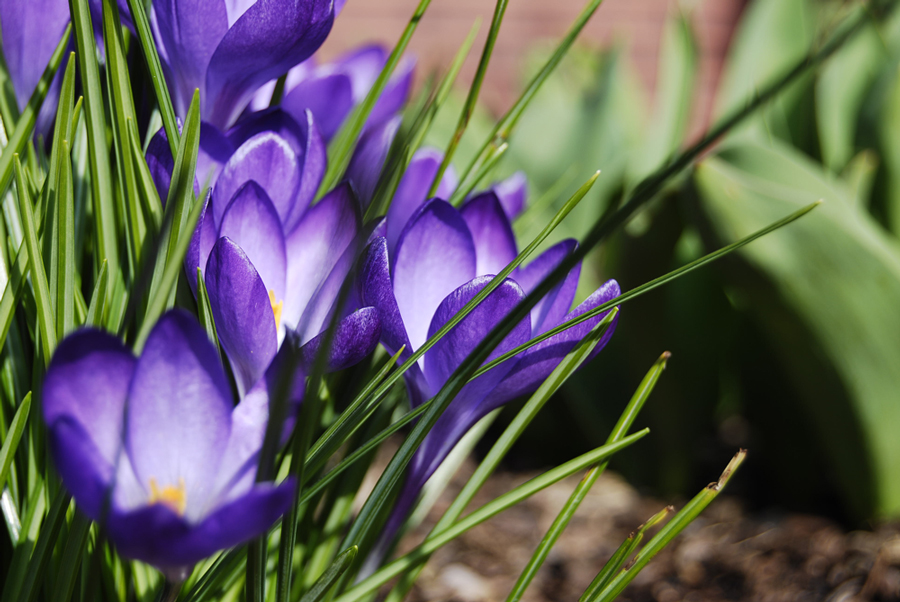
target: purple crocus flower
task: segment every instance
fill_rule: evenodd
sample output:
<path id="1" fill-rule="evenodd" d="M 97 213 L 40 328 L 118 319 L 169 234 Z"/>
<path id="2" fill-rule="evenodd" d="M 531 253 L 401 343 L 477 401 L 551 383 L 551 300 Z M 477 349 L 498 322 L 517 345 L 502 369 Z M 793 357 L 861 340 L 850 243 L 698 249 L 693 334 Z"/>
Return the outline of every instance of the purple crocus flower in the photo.
<path id="1" fill-rule="evenodd" d="M 12 83 L 19 112 L 24 109 L 44 71 L 69 22 L 69 6 L 67 0 L 0 0 L 0 27 L 2 31 L 3 53 Z M 37 119 L 37 131 L 46 134 L 55 115 L 60 77 L 56 77 Z"/>
<path id="2" fill-rule="evenodd" d="M 386 48 L 379 45 L 367 45 L 351 51 L 334 61 L 317 65 L 314 56 L 288 72 L 280 107 L 300 121 L 305 110 L 311 109 L 323 138 L 327 141 L 333 137 L 353 108 L 363 100 L 385 65 L 389 54 Z M 415 62 L 410 58 L 401 62 L 373 109 L 368 119 L 369 128 L 380 124 L 399 112 L 409 95 Z M 274 80 L 261 88 L 254 98 L 251 107 L 258 110 L 268 107 L 275 85 Z"/>
<path id="3" fill-rule="evenodd" d="M 197 268 L 201 268 L 221 344 L 228 355 L 240 392 L 249 391 L 268 368 L 287 332 L 292 331 L 309 360 L 321 344 L 321 334 L 337 311 L 340 318 L 330 352 L 329 369 L 339 369 L 357 362 L 370 353 L 377 344 L 381 329 L 375 308 L 364 307 L 354 310 L 336 307 L 339 291 L 355 261 L 361 227 L 359 209 L 349 185 L 342 185 L 311 206 L 325 167 L 325 149 L 308 110 L 302 126 L 281 111 L 268 111 L 234 127 L 226 142 L 243 140 L 226 159 L 202 214 L 184 262 L 190 283 L 196 287 Z M 158 186 L 167 189 L 170 156 L 165 144 L 155 144 L 159 156 L 148 157 Z"/>
<path id="4" fill-rule="evenodd" d="M 313 54 L 323 42 L 330 31 L 334 17 L 333 0 L 153 0 L 153 27 L 160 55 L 167 70 L 176 111 L 181 117 L 186 114 L 194 89 L 200 88 L 201 114 L 204 120 L 223 130 L 232 125 L 260 86 L 281 75 Z"/>
<path id="5" fill-rule="evenodd" d="M 520 176 L 508 181 L 498 188 L 472 197 L 458 210 L 438 197 L 421 204 L 441 156 L 435 153 L 412 163 L 403 180 L 427 182 L 416 194 L 395 197 L 384 223 L 383 236 L 370 244 L 363 259 L 361 297 L 378 309 L 382 324 L 382 343 L 392 353 L 405 346 L 401 361 L 420 347 L 518 255 L 509 214 L 521 211 L 524 190 Z M 481 418 L 512 399 L 535 390 L 577 343 L 603 318 L 603 314 L 559 334 L 523 352 L 467 384 L 437 422 L 412 460 L 402 495 L 385 531 L 388 541 L 395 534 L 423 485 L 462 437 Z M 416 407 L 436 394 L 459 365 L 504 317 L 578 246 L 575 240 L 565 240 L 555 245 L 527 265 L 516 269 L 498 288 L 435 345 L 405 374 L 412 405 Z M 571 311 L 581 266 L 573 268 L 492 353 L 491 359 L 570 319 L 619 296 L 619 285 L 611 279 Z M 593 352 L 601 350 L 613 333 L 614 323 Z"/>
<path id="6" fill-rule="evenodd" d="M 66 338 L 58 347 L 47 372 L 43 392 L 43 414 L 48 428 L 51 453 L 63 482 L 87 517 L 103 524 L 107 534 L 122 555 L 155 565 L 172 578 L 182 577 L 193 564 L 219 550 L 237 545 L 264 533 L 289 507 L 293 496 L 294 482 L 255 483 L 257 462 L 268 415 L 268 393 L 265 379 L 235 406 L 228 381 L 215 348 L 194 317 L 177 309 L 164 315 L 151 332 L 138 359 L 116 337 L 94 329 L 83 329 Z"/>

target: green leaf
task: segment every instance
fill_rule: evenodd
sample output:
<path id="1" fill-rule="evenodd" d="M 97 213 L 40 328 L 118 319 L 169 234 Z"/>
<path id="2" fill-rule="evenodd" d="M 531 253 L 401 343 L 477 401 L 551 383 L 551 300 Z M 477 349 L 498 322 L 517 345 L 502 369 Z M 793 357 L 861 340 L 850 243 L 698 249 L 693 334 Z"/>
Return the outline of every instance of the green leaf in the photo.
<path id="1" fill-rule="evenodd" d="M 108 275 L 107 262 L 104 260 L 101 264 L 100 271 L 97 278 L 85 319 L 85 324 L 99 328 L 103 326 L 106 307 L 108 280 Z"/>
<path id="2" fill-rule="evenodd" d="M 67 536 L 58 571 L 56 572 L 52 598 L 52 602 L 67 602 L 71 599 L 75 584 L 78 570 L 84 557 L 84 552 L 91 523 L 90 519 L 78 512 L 74 517 Z"/>
<path id="3" fill-rule="evenodd" d="M 61 151 L 59 185 L 57 189 L 58 257 L 57 263 L 60 271 L 58 275 L 56 308 L 57 312 L 56 332 L 59 340 L 75 328 L 75 258 L 74 195 L 71 165 L 69 158 L 69 145 L 67 141 L 61 141 Z"/>
<path id="4" fill-rule="evenodd" d="M 751 307 L 783 360 L 806 407 L 806 414 L 820 441 L 828 442 L 824 450 L 853 512 L 860 516 L 900 516 L 900 482 L 893 476 L 900 473 L 900 442 L 892 425 L 900 424 L 900 408 L 896 401 L 896 366 L 900 365 L 900 268 L 898 243 L 853 202 L 852 194 L 797 151 L 775 142 L 770 146 L 744 144 L 703 162 L 695 175 L 701 206 L 719 237 L 739 236 L 781 212 L 790 211 L 817 197 L 826 200 L 816 215 L 747 249 L 742 255 L 765 279 L 741 278 L 737 283 L 752 301 Z"/>
<path id="5" fill-rule="evenodd" d="M 8 474 L 14 458 L 15 453 L 27 423 L 30 410 L 31 400 L 31 392 L 28 392 L 22 401 L 10 425 L 5 438 L 0 449 L 0 492 L 4 488 Z"/>
<path id="6" fill-rule="evenodd" d="M 324 599 L 329 590 L 352 564 L 357 556 L 358 548 L 353 546 L 341 553 L 334 562 L 322 575 L 304 596 L 300 600 L 300 602 L 318 602 Z"/>

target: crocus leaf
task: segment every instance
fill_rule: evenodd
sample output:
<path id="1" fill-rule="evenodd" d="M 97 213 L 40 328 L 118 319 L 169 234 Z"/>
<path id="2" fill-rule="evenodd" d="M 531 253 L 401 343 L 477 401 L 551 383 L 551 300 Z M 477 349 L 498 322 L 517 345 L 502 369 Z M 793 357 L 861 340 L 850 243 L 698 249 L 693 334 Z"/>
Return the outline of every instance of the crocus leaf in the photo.
<path id="1" fill-rule="evenodd" d="M 352 564 L 356 557 L 359 549 L 354 545 L 341 553 L 304 596 L 300 600 L 300 602 L 318 602 L 324 598 L 329 590 Z"/>
<path id="2" fill-rule="evenodd" d="M 827 459 L 847 496 L 850 509 L 861 516 L 900 514 L 900 483 L 894 477 L 900 470 L 900 444 L 893 427 L 900 419 L 900 407 L 896 403 L 896 366 L 900 364 L 900 312 L 900 248 L 869 215 L 855 206 L 848 192 L 797 151 L 775 142 L 770 145 L 744 143 L 700 164 L 695 177 L 703 209 L 719 237 L 739 236 L 769 219 L 819 197 L 825 201 L 815 215 L 746 249 L 742 255 L 763 278 L 733 276 L 751 300 L 751 306 L 796 384 L 810 424 L 822 440 L 829 441 Z M 828 368 L 813 371 L 811 362 L 824 362 Z M 828 373 L 835 377 L 826 384 L 819 375 Z M 808 349 L 819 350 L 813 358 Z"/>
<path id="3" fill-rule="evenodd" d="M 31 403 L 31 392 L 29 392 L 21 402 L 11 423 L 8 428 L 7 434 L 0 450 L 0 490 L 3 490 L 16 451 L 20 440 L 26 426 Z"/>

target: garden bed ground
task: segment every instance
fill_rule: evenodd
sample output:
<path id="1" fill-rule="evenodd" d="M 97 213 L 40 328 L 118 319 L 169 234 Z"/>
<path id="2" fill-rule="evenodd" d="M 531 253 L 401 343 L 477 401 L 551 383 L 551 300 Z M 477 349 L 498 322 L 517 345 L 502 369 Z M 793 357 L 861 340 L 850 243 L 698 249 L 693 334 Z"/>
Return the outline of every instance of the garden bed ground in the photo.
<path id="1" fill-rule="evenodd" d="M 900 600 L 900 525 L 885 525 L 870 531 L 846 531 L 830 519 L 814 516 L 773 512 L 749 514 L 738 499 L 723 495 L 665 551 L 655 558 L 624 594 L 622 600 L 663 602 L 737 600 L 765 602 Z M 418 602 L 450 601 L 471 602 L 504 600 L 535 547 L 579 480 L 573 476 L 471 531 L 438 552 L 425 569 L 409 599 Z M 663 507 L 664 502 L 643 497 L 616 475 L 608 474 L 599 480 L 522 600 L 575 602 L 608 557 L 634 528 Z M 532 475 L 506 473 L 492 477 L 476 501 L 477 506 L 515 487 Z M 436 521 L 461 484 L 455 482 L 432 510 L 427 521 Z M 404 540 L 402 549 L 409 549 L 425 535 L 429 524 L 424 524 Z"/>

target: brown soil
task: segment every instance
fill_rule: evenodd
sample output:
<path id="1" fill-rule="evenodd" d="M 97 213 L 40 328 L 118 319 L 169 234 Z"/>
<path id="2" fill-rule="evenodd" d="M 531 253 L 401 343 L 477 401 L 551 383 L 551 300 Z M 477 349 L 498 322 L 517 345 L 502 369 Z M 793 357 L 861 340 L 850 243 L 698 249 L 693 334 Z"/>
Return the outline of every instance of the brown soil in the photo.
<path id="1" fill-rule="evenodd" d="M 871 531 L 846 531 L 827 518 L 794 514 L 749 515 L 738 500 L 725 495 L 716 500 L 687 530 L 649 564 L 619 599 L 657 602 L 741 600 L 763 602 L 900 600 L 900 525 L 883 526 Z M 453 600 L 463 602 L 504 600 L 537 544 L 579 480 L 573 476 L 472 530 L 434 554 L 408 599 L 415 602 Z M 618 476 L 606 474 L 596 483 L 522 600 L 532 601 L 576 601 L 605 561 L 634 528 L 666 505 L 660 501 L 642 497 Z M 472 507 L 476 507 L 516 486 L 532 475 L 502 474 L 490 480 Z M 420 541 L 460 487 L 454 482 L 429 514 L 428 521 L 405 539 L 401 549 L 407 550 Z"/>

